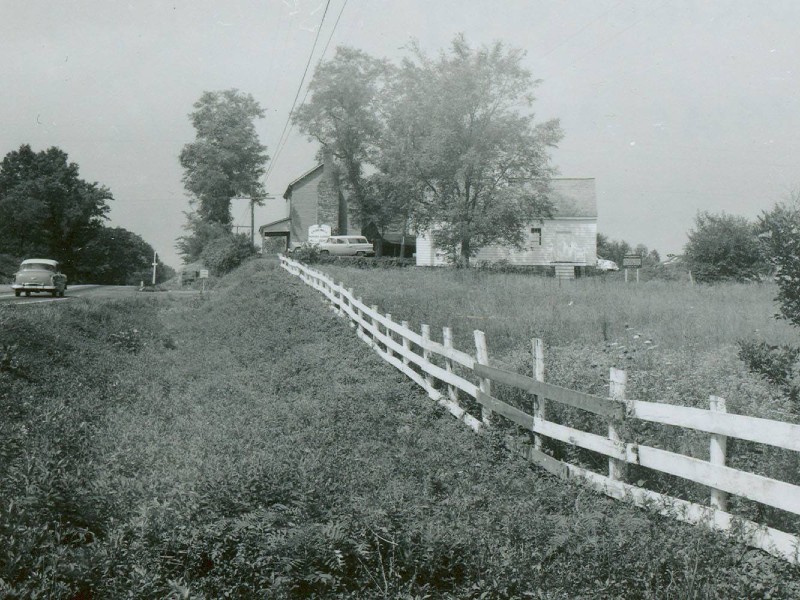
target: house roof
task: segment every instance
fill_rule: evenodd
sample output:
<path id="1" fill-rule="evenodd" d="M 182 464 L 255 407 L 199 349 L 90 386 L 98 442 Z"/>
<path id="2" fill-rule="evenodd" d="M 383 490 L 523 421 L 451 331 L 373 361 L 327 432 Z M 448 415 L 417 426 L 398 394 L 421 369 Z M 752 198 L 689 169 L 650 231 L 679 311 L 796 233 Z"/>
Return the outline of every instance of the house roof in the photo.
<path id="1" fill-rule="evenodd" d="M 259 227 L 259 232 L 262 236 L 266 233 L 288 233 L 290 230 L 291 217 L 286 217 L 263 225 Z"/>
<path id="2" fill-rule="evenodd" d="M 551 178 L 550 183 L 551 191 L 548 198 L 553 202 L 553 216 L 559 218 L 597 218 L 597 212 L 595 178 Z"/>
<path id="3" fill-rule="evenodd" d="M 310 170 L 300 176 L 296 179 L 289 183 L 283 195 L 283 198 L 288 200 L 290 198 L 293 188 L 305 180 L 313 175 L 319 170 L 324 169 L 324 165 L 325 164 L 321 163 L 316 166 Z"/>

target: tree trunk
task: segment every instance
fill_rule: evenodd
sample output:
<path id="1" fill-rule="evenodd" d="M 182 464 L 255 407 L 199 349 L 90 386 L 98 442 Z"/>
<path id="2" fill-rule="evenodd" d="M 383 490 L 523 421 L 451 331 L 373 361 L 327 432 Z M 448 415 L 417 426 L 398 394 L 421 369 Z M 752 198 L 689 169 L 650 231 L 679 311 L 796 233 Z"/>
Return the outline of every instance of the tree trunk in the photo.
<path id="1" fill-rule="evenodd" d="M 470 268 L 470 255 L 471 251 L 470 246 L 470 239 L 467 237 L 462 237 L 461 244 L 461 255 L 460 259 L 462 263 L 465 268 Z"/>

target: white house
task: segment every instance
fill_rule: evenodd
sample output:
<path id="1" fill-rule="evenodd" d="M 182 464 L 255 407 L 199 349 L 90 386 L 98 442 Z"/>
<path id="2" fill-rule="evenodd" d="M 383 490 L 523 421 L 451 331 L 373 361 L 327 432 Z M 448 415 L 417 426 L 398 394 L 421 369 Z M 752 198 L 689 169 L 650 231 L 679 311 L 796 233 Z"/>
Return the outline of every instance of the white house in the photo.
<path id="1" fill-rule="evenodd" d="M 521 249 L 500 245 L 493 245 L 481 248 L 474 258 L 475 262 L 495 262 L 503 260 L 516 265 L 554 266 L 559 276 L 572 277 L 575 267 L 596 266 L 597 213 L 595 183 L 594 178 L 552 178 L 549 198 L 553 204 L 553 218 L 535 220 L 526 227 L 524 245 Z M 429 232 L 418 234 L 416 250 L 416 265 L 421 266 L 436 266 L 448 264 L 446 254 L 435 247 Z"/>

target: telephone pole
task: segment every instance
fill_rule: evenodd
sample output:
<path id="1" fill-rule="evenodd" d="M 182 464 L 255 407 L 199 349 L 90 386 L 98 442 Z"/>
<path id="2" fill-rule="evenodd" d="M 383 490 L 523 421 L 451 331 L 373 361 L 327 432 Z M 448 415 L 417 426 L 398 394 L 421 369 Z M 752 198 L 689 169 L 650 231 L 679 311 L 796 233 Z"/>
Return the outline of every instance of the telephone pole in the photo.
<path id="1" fill-rule="evenodd" d="M 157 261 L 157 252 L 154 252 L 154 257 L 152 265 L 153 266 L 153 270 L 152 283 L 154 287 L 156 285 Z"/>

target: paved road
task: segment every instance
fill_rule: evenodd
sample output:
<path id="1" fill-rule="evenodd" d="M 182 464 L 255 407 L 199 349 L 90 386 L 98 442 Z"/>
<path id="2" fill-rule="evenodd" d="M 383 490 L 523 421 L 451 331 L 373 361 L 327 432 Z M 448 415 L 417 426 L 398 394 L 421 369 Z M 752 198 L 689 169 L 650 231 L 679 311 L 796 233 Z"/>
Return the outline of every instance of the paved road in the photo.
<path id="1" fill-rule="evenodd" d="M 0 304 L 19 304 L 24 305 L 57 302 L 68 302 L 77 298 L 86 297 L 101 299 L 117 298 L 139 294 L 137 286 L 112 286 L 90 285 L 69 285 L 64 298 L 53 297 L 46 293 L 32 294 L 29 298 L 24 295 L 16 297 L 9 285 L 0 285 Z"/>

